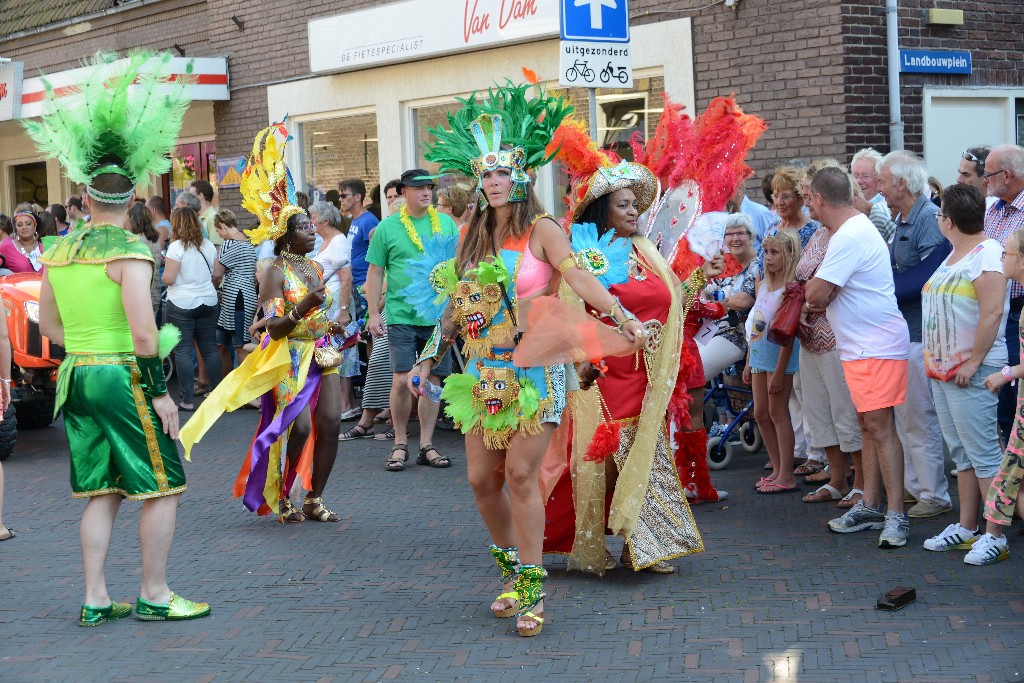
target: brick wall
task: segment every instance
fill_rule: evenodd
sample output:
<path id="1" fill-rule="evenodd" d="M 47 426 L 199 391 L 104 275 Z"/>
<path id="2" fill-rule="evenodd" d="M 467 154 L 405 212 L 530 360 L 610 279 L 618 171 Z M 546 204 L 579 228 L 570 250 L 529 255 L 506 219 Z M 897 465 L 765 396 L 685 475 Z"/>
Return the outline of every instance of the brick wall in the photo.
<path id="1" fill-rule="evenodd" d="M 138 7 L 129 7 L 115 13 L 65 28 L 9 39 L 0 36 L 0 55 L 25 62 L 25 77 L 36 76 L 40 70 L 48 73 L 80 67 L 82 59 L 99 51 L 125 51 L 135 47 L 174 52 L 172 45 L 177 44 L 185 50 L 186 56 L 211 56 L 224 53 L 211 47 L 206 22 L 207 0 L 165 0 L 164 2 Z"/>
<path id="2" fill-rule="evenodd" d="M 653 0 L 636 0 L 632 5 L 635 24 L 666 20 L 682 16 L 692 16 L 696 102 L 700 111 L 716 96 L 734 94 L 743 110 L 767 120 L 769 127 L 747 160 L 758 176 L 747 184 L 748 195 L 760 201 L 759 176 L 794 157 L 809 159 L 843 154 L 846 111 L 842 102 L 843 48 L 838 0 L 741 0 L 735 11 L 721 5 L 683 14 L 667 12 L 662 8 L 680 5 Z"/>
<path id="3" fill-rule="evenodd" d="M 987 0 L 983 2 L 935 2 L 931 0 L 901 0 L 899 15 L 900 46 L 904 49 L 956 50 L 972 52 L 973 72 L 970 76 L 927 74 L 901 74 L 901 106 L 905 129 L 905 148 L 919 153 L 923 153 L 922 91 L 924 87 L 1003 86 L 1024 87 L 1024 72 L 1019 67 L 1024 47 L 1024 8 L 1020 0 Z M 845 62 L 844 89 L 848 106 L 846 152 L 848 157 L 863 146 L 874 146 L 884 153 L 889 150 L 887 68 L 884 2 L 877 0 L 845 0 L 842 4 L 842 26 L 847 46 Z M 965 24 L 958 27 L 932 27 L 925 24 L 924 9 L 937 6 L 964 9 Z"/>
<path id="4" fill-rule="evenodd" d="M 231 101 L 217 102 L 214 109 L 218 154 L 225 156 L 247 155 L 251 150 L 254 133 L 268 124 L 266 84 L 309 75 L 308 54 L 308 20 L 383 4 L 391 0 L 264 0 L 258 3 L 248 3 L 235 0 L 207 0 L 207 27 L 211 42 L 218 51 L 230 55 L 231 85 Z M 226 188 L 220 197 L 221 205 L 235 209 L 240 203 L 239 188 Z M 239 29 L 231 16 L 237 16 L 246 25 L 244 30 Z M 246 221 L 250 218 L 244 211 L 241 215 Z M 358 166 L 362 166 L 362 149 Z M 374 184 L 367 181 L 368 190 Z"/>

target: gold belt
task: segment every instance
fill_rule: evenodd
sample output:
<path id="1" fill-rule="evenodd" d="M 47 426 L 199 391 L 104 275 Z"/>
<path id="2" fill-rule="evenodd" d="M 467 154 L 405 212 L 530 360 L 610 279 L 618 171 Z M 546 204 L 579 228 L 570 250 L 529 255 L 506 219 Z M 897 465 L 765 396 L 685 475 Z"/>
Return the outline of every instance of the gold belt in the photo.
<path id="1" fill-rule="evenodd" d="M 99 365 L 120 365 L 136 363 L 137 360 L 135 352 L 103 353 L 83 353 L 67 352 L 66 357 L 70 364 L 76 366 Z"/>

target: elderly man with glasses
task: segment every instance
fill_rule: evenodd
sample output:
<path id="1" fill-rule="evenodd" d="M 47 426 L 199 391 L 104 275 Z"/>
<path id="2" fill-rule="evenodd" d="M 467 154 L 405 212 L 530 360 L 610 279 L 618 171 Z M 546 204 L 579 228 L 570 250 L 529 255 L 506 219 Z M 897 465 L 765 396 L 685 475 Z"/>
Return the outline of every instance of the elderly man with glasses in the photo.
<path id="1" fill-rule="evenodd" d="M 878 188 L 893 211 L 896 229 L 890 248 L 898 306 L 908 325 L 910 337 L 906 402 L 896 408 L 896 427 L 904 450 L 904 486 L 909 494 L 904 501 L 915 503 L 906 513 L 913 518 L 930 517 L 950 512 L 952 508 L 944 466 L 943 439 L 925 372 L 922 338 L 922 287 L 952 248 L 940 231 L 937 219 L 938 207 L 930 201 L 927 192 L 929 174 L 922 160 L 910 152 L 893 152 L 883 158 L 878 167 Z"/>
<path id="2" fill-rule="evenodd" d="M 1008 237 L 1024 226 L 1024 148 L 1016 145 L 1001 145 L 991 150 L 984 161 L 984 171 L 981 176 L 988 193 L 997 200 L 986 211 L 984 234 L 1004 245 Z M 1024 288 L 1014 281 L 1010 286 L 1010 311 L 1006 323 L 1005 336 L 1010 366 L 1020 363 L 1019 329 L 1021 310 L 1024 306 Z M 1016 389 L 1006 383 L 1000 392 L 997 417 L 1004 442 L 1008 439 L 1013 423 L 1016 406 Z"/>

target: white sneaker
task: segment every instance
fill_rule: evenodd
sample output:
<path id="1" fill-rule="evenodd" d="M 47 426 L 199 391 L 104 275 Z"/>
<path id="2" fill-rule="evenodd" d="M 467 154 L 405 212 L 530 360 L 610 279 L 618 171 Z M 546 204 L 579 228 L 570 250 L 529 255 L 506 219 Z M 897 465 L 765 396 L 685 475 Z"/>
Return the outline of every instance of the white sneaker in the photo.
<path id="1" fill-rule="evenodd" d="M 924 548 L 931 551 L 964 550 L 969 550 L 981 535 L 978 531 L 969 531 L 957 523 L 947 525 L 944 531 L 937 535 L 924 541 Z"/>
<path id="2" fill-rule="evenodd" d="M 973 545 L 971 549 L 964 558 L 964 563 L 979 566 L 983 566 L 1007 559 L 1009 554 L 1007 541 L 1005 537 L 997 537 L 985 532 Z"/>

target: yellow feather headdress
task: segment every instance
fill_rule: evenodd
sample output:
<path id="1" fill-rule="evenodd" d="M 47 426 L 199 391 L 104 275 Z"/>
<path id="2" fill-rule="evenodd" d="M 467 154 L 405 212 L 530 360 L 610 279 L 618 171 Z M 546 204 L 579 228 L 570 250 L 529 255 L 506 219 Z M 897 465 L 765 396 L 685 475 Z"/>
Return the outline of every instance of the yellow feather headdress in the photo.
<path id="1" fill-rule="evenodd" d="M 242 206 L 259 219 L 258 228 L 244 231 L 254 245 L 267 240 L 276 240 L 286 232 L 288 219 L 294 215 L 304 213 L 303 209 L 296 204 L 296 193 L 290 172 L 284 161 L 284 153 L 287 143 L 291 138 L 282 120 L 258 132 L 239 187 L 243 198 Z M 282 139 L 279 145 L 278 134 Z"/>

